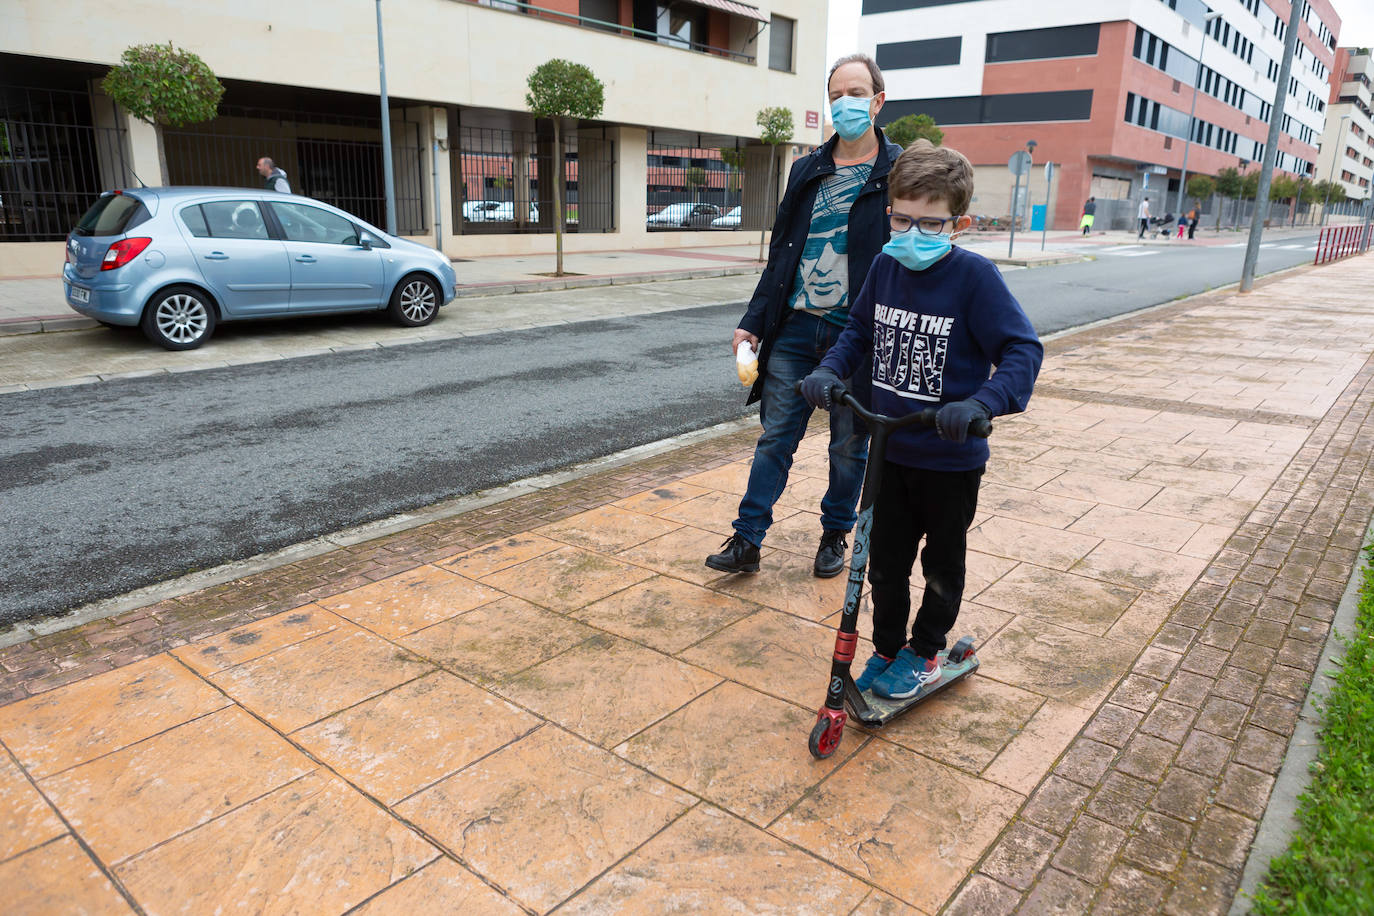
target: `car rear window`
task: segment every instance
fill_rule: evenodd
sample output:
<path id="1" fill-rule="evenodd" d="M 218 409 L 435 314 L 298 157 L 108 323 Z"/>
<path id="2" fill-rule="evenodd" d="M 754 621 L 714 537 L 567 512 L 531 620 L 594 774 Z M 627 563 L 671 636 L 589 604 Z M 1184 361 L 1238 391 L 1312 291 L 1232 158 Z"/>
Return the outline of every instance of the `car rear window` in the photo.
<path id="1" fill-rule="evenodd" d="M 119 235 L 148 218 L 148 213 L 139 200 L 131 196 L 116 194 L 108 194 L 99 198 L 80 219 L 74 231 L 79 235 L 90 236 L 106 236 Z"/>
<path id="2" fill-rule="evenodd" d="M 192 205 L 181 209 L 180 216 L 182 221 L 195 237 L 209 237 L 210 233 L 206 220 L 199 205 Z"/>

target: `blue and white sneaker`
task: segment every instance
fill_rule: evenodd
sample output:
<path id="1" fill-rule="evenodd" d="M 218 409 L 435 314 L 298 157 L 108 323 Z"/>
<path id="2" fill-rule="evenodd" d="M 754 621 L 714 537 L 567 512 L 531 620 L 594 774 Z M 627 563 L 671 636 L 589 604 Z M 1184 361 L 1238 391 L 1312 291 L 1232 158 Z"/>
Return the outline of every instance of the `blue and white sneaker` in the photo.
<path id="1" fill-rule="evenodd" d="M 883 673 L 872 682 L 872 690 L 875 695 L 891 699 L 905 699 L 913 696 L 923 689 L 937 682 L 941 676 L 941 670 L 937 660 L 920 657 L 909 647 L 904 647 Z"/>
<path id="2" fill-rule="evenodd" d="M 864 670 L 855 681 L 855 685 L 861 692 L 869 689 L 875 679 L 887 670 L 892 663 L 894 659 L 885 657 L 875 652 L 867 662 Z"/>

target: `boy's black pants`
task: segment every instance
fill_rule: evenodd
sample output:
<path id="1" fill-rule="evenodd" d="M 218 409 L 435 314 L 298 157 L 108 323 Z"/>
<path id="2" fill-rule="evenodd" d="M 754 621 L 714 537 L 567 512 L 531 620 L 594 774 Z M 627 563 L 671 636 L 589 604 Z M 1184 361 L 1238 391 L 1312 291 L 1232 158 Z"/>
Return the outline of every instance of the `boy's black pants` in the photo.
<path id="1" fill-rule="evenodd" d="M 910 645 L 919 656 L 930 658 L 947 646 L 945 638 L 956 622 L 965 582 L 966 534 L 974 518 L 983 468 L 952 472 L 925 470 L 884 462 L 880 492 L 875 506 L 870 545 L 869 572 L 874 622 L 873 639 L 877 653 L 892 658 L 908 641 L 906 629 L 911 609 L 910 577 L 921 538 L 926 542 L 920 554 L 925 585 L 921 603 L 911 630 Z"/>

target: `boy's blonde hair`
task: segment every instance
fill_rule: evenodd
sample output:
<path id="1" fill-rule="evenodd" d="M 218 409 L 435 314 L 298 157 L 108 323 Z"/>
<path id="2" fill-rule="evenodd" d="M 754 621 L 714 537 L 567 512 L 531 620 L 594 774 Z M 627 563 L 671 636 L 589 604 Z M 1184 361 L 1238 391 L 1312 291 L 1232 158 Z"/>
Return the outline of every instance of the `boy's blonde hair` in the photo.
<path id="1" fill-rule="evenodd" d="M 965 214 L 969 208 L 974 188 L 974 177 L 972 165 L 965 156 L 952 148 L 935 146 L 928 139 L 920 138 L 907 147 L 892 166 L 889 177 L 889 200 L 926 198 L 945 201 L 954 217 Z"/>

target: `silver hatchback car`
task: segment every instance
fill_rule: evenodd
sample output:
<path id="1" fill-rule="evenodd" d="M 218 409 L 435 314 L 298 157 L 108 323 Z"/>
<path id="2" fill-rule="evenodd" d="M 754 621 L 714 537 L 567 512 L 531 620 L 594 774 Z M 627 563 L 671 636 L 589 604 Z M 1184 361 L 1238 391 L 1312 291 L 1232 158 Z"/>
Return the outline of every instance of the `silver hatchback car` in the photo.
<path id="1" fill-rule="evenodd" d="M 385 309 L 396 322 L 409 327 L 426 326 L 455 295 L 456 276 L 449 259 L 433 249 L 390 235 L 338 209 L 310 198 L 273 192 L 225 188 L 163 187 L 108 191 L 96 201 L 68 236 L 63 277 L 67 303 L 76 311 L 110 325 L 139 326 L 149 339 L 170 350 L 194 349 L 210 339 L 218 322 Z"/>

